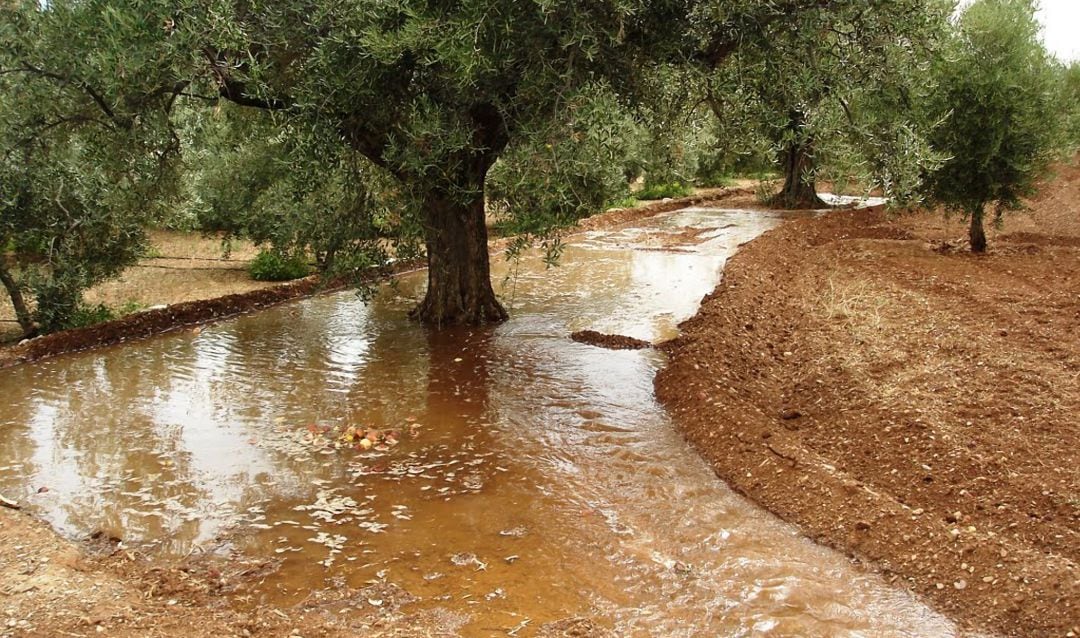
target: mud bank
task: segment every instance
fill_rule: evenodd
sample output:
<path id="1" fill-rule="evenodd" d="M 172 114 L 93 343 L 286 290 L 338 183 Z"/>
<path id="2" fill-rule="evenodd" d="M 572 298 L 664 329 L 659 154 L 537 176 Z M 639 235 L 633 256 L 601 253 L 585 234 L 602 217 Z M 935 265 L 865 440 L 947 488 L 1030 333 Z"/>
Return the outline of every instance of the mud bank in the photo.
<path id="1" fill-rule="evenodd" d="M 1080 252 L 1070 239 L 1080 234 L 1055 224 L 1062 241 L 1029 241 L 1025 235 L 991 237 L 991 254 L 979 258 L 949 246 L 965 235 L 963 226 L 930 213 L 894 221 L 881 209 L 793 221 L 749 243 L 726 265 L 724 279 L 674 341 L 664 345 L 671 362 L 656 378 L 657 393 L 680 429 L 726 482 L 822 542 L 873 564 L 890 580 L 906 586 L 968 627 L 1014 636 L 1072 636 L 1080 623 L 1080 445 L 1080 382 Z M 1046 197 L 1059 216 L 1062 198 Z M 1080 227 L 1074 193 L 1069 205 Z"/>

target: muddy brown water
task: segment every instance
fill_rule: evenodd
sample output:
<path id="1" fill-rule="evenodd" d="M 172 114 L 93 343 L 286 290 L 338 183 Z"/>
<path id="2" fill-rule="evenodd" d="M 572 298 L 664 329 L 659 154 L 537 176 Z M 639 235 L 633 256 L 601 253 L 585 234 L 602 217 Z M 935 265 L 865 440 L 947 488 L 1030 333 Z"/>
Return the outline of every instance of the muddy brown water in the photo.
<path id="1" fill-rule="evenodd" d="M 718 280 L 724 262 L 737 246 L 782 221 L 778 214 L 692 209 L 654 218 L 634 228 L 590 233 L 568 248 L 561 267 L 548 270 L 535 258 L 497 268 L 513 319 L 494 329 L 432 333 L 406 320 L 405 313 L 423 291 L 423 274 L 407 276 L 367 305 L 351 293 L 324 296 L 173 335 L 0 371 L 0 494 L 19 499 L 65 534 L 79 538 L 99 529 L 155 551 L 178 555 L 218 545 L 223 537 L 242 553 L 279 559 L 282 566 L 260 586 L 258 604 L 295 605 L 313 590 L 338 584 L 395 583 L 418 598 L 415 607 L 447 610 L 462 619 L 463 636 L 530 635 L 545 622 L 586 615 L 621 636 L 951 636 L 956 631 L 945 619 L 730 491 L 683 441 L 653 396 L 652 379 L 664 357 L 653 351 L 610 351 L 571 342 L 571 331 L 590 329 L 656 341 L 670 337 Z M 396 432 L 399 444 L 382 449 L 332 445 L 347 426 Z"/>

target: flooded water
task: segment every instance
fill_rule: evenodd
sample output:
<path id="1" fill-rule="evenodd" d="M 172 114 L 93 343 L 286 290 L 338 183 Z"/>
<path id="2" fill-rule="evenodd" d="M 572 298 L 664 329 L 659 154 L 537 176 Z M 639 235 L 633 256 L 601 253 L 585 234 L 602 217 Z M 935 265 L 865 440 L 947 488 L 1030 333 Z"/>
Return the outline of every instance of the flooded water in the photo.
<path id="1" fill-rule="evenodd" d="M 950 636 L 951 624 L 730 491 L 681 439 L 653 395 L 653 377 L 664 358 L 653 351 L 609 351 L 571 342 L 569 332 L 590 329 L 654 340 L 669 338 L 718 280 L 724 261 L 739 245 L 781 221 L 768 213 L 694 209 L 652 219 L 633 229 L 592 233 L 568 248 L 561 267 L 548 270 L 536 258 L 500 267 L 501 289 L 513 319 L 491 330 L 429 332 L 404 317 L 422 291 L 423 275 L 406 277 L 366 305 L 350 292 L 318 297 L 207 327 L 0 372 L 0 493 L 20 500 L 67 535 L 78 537 L 100 530 L 165 553 L 185 554 L 228 537 L 238 550 L 282 561 L 259 589 L 259 603 L 294 604 L 322 586 L 396 583 L 418 598 L 415 607 L 450 610 L 462 618 L 461 636 L 532 635 L 545 622 L 584 615 L 622 636 Z"/>

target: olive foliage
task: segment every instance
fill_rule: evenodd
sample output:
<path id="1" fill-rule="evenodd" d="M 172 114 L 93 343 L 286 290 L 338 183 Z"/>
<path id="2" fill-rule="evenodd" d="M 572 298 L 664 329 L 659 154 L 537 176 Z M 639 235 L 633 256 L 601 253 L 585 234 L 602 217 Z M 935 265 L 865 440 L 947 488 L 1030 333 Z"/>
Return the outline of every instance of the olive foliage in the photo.
<path id="1" fill-rule="evenodd" d="M 819 0 L 729 0 L 465 1 L 412 0 L 344 2 L 297 0 L 257 4 L 236 0 L 135 0 L 123 6 L 157 31 L 156 59 L 174 72 L 165 82 L 128 73 L 128 83 L 144 96 L 163 91 L 184 100 L 225 101 L 263 111 L 284 136 L 315 142 L 287 145 L 320 153 L 337 143 L 395 179 L 395 194 L 411 207 L 401 219 L 415 219 L 429 263 L 427 295 L 414 316 L 431 324 L 496 322 L 507 316 L 490 286 L 485 209 L 488 174 L 505 154 L 521 153 L 553 126 L 575 126 L 572 111 L 588 91 L 601 90 L 626 107 L 648 99 L 638 80 L 659 65 L 714 66 L 738 48 L 744 32 L 787 21 L 821 4 Z M 84 32 L 109 39 L 116 29 L 105 17 L 113 7 L 105 0 L 69 3 L 84 13 Z M 588 183 L 608 189 L 610 180 L 589 178 Z M 514 214 L 536 215 L 525 207 L 513 206 Z M 829 5 L 858 5 L 854 0 L 837 0 Z M 575 197 L 581 200 L 581 184 L 574 184 Z M 349 165 L 332 159 L 322 166 Z"/>

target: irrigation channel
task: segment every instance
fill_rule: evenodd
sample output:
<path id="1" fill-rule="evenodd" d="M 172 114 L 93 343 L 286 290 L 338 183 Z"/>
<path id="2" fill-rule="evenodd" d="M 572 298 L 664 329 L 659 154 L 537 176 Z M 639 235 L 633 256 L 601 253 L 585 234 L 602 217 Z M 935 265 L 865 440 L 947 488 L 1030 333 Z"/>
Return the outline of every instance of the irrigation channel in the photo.
<path id="1" fill-rule="evenodd" d="M 670 338 L 718 281 L 724 262 L 742 244 L 784 220 L 780 213 L 688 208 L 625 228 L 587 233 L 569 245 L 559 267 L 548 270 L 536 256 L 496 268 L 513 319 L 493 329 L 429 332 L 405 318 L 424 287 L 423 273 L 405 277 L 366 304 L 351 292 L 320 296 L 203 328 L 0 371 L 0 492 L 17 499 L 73 539 L 101 530 L 148 551 L 177 556 L 208 547 L 273 558 L 281 565 L 264 579 L 252 604 L 292 606 L 318 588 L 391 582 L 416 598 L 409 606 L 442 610 L 462 636 L 532 635 L 547 622 L 586 616 L 620 636 L 952 636 L 956 628 L 907 594 L 812 541 L 727 488 L 683 441 L 653 394 L 653 376 L 665 357 L 653 350 L 611 351 L 572 342 L 567 335 L 583 328 L 655 341 Z"/>

